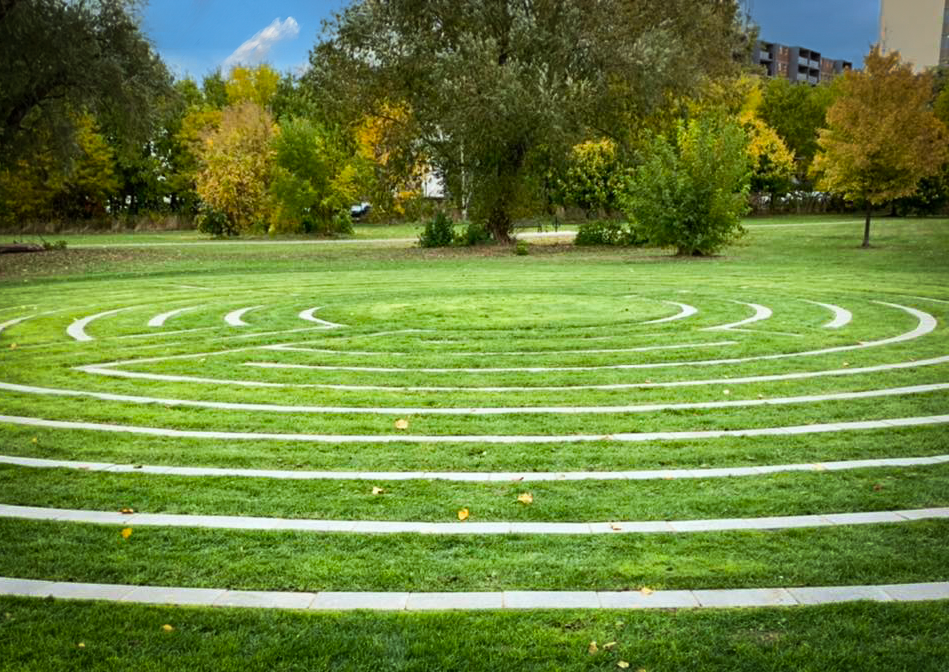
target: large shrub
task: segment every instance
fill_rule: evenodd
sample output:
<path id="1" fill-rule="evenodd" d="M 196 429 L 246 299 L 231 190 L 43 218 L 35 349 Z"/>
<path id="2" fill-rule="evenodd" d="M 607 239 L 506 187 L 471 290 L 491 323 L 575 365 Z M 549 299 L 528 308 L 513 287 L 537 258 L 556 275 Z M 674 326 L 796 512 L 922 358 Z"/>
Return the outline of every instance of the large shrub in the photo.
<path id="1" fill-rule="evenodd" d="M 746 135 L 735 122 L 720 116 L 707 116 L 678 124 L 673 141 L 661 135 L 652 135 L 645 149 L 642 163 L 628 180 L 622 201 L 625 212 L 652 244 L 663 247 L 674 247 L 680 255 L 700 256 L 713 253 L 743 234 L 740 219 L 747 212 L 750 169 Z"/>
<path id="2" fill-rule="evenodd" d="M 419 246 L 425 248 L 442 247 L 446 247 L 451 245 L 454 239 L 454 229 L 452 220 L 443 212 L 438 212 L 434 218 L 426 222 L 425 226 L 419 237 Z"/>

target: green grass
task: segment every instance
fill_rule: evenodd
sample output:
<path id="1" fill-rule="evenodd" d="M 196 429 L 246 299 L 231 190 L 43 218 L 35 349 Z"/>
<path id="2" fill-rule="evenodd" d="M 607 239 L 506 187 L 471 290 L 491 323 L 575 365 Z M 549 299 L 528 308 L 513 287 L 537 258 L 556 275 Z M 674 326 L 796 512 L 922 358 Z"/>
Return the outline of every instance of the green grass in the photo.
<path id="1" fill-rule="evenodd" d="M 795 610 L 784 609 L 664 613 L 552 612 L 505 614 L 310 614 L 229 610 L 207 610 L 66 603 L 19 599 L 0 599 L 0 655 L 7 670 L 124 670 L 146 672 L 174 669 L 228 671 L 243 670 L 514 670 L 616 670 L 618 661 L 629 662 L 631 670 L 702 670 L 728 672 L 772 670 L 855 672 L 884 670 L 943 671 L 949 653 L 949 607 L 944 603 L 911 605 L 866 603 Z M 615 646 L 592 655 L 587 652 L 591 641 Z"/>
<path id="2" fill-rule="evenodd" d="M 529 255 L 516 257 L 508 246 L 424 251 L 404 242 L 346 246 L 265 238 L 266 244 L 205 240 L 194 232 L 66 236 L 70 249 L 36 255 L 0 255 L 0 322 L 32 316 L 0 332 L 1 382 L 157 398 L 318 407 L 294 412 L 213 409 L 0 391 L 0 414 L 181 429 L 279 433 L 393 435 L 399 414 L 372 412 L 379 407 L 423 409 L 406 415 L 412 435 L 558 435 L 790 426 L 946 414 L 949 391 L 768 406 L 573 414 L 434 415 L 427 408 L 610 406 L 773 399 L 949 382 L 949 363 L 846 375 L 794 376 L 918 361 L 949 355 L 949 220 L 881 218 L 873 223 L 873 250 L 858 249 L 863 224 L 846 216 L 750 219 L 746 239 L 713 259 L 681 260 L 655 249 L 578 248 L 546 239 L 532 242 Z M 0 669 L 359 669 L 615 669 L 620 658 L 636 669 L 946 669 L 946 604 L 884 605 L 664 614 L 270 614 L 3 599 L 0 611 Z M 727 588 L 949 581 L 949 523 L 938 521 L 819 529 L 670 535 L 516 536 L 339 535 L 140 527 L 124 542 L 115 526 L 1 520 L 0 575 L 36 579 L 277 590 L 590 590 Z M 745 517 L 949 506 L 949 466 L 933 466 L 683 480 L 517 483 L 307 481 L 125 474 L 2 466 L 0 503 L 68 508 L 359 520 L 449 521 L 465 506 L 474 521 L 589 521 Z M 947 454 L 949 433 L 941 426 L 761 437 L 628 443 L 613 441 L 503 444 L 411 441 L 321 444 L 276 440 L 179 439 L 1 424 L 0 454 L 138 464 L 315 470 L 568 471 L 722 467 Z M 878 301 L 913 307 L 936 317 L 936 331 L 908 341 L 811 355 L 767 358 L 885 340 L 917 328 L 917 318 Z M 702 331 L 753 314 L 737 302 L 766 304 L 775 315 L 742 331 Z M 357 227 L 356 239 L 414 238 L 414 226 Z M 95 340 L 78 343 L 65 334 L 74 319 L 122 308 L 86 327 Z M 114 370 L 186 379 L 125 378 L 82 372 L 75 367 L 119 361 Z M 832 313 L 803 300 L 837 304 L 853 312 L 853 322 L 841 330 L 825 329 Z M 691 303 L 701 311 L 687 320 L 643 325 L 679 311 L 667 302 Z M 346 326 L 320 331 L 296 315 L 319 305 L 317 316 Z M 145 323 L 160 312 L 194 306 L 154 330 Z M 248 306 L 248 327 L 227 327 L 223 315 Z M 587 655 L 589 640 L 621 642 L 610 654 Z M 324 406 L 360 407 L 366 413 L 319 413 Z M 533 367 L 589 367 L 565 371 L 515 370 Z M 530 507 L 514 501 L 521 491 L 535 495 Z M 259 368 L 247 362 L 290 364 L 297 368 Z"/>

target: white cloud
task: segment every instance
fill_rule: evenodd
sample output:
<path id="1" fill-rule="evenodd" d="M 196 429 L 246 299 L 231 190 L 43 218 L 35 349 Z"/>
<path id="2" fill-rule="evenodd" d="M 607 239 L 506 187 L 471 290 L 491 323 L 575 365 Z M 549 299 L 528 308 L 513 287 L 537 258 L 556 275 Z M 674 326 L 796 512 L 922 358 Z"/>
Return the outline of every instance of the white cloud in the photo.
<path id="1" fill-rule="evenodd" d="M 238 64 L 247 65 L 254 65 L 263 62 L 273 45 L 282 40 L 295 38 L 299 33 L 299 25 L 292 16 L 283 21 L 277 18 L 272 23 L 239 46 L 222 64 L 225 72 L 230 68 Z"/>

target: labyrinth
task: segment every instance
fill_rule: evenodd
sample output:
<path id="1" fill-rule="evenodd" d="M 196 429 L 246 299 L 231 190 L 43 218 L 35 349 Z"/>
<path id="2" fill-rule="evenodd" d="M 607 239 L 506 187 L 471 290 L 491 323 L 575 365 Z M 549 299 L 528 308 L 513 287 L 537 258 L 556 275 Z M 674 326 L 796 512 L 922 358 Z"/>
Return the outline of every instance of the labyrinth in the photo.
<path id="1" fill-rule="evenodd" d="M 651 269 L 612 264 L 536 264 L 524 269 L 507 260 L 482 265 L 438 263 L 271 273 L 201 273 L 63 283 L 5 291 L 0 323 L 4 362 L 0 385 L 0 537 L 9 551 L 0 561 L 0 593 L 178 604 L 339 609 L 625 608 L 795 605 L 862 599 L 898 601 L 949 597 L 945 541 L 949 526 L 949 341 L 945 325 L 949 302 L 941 289 L 862 287 L 841 277 L 783 279 L 708 273 L 701 264 Z"/>

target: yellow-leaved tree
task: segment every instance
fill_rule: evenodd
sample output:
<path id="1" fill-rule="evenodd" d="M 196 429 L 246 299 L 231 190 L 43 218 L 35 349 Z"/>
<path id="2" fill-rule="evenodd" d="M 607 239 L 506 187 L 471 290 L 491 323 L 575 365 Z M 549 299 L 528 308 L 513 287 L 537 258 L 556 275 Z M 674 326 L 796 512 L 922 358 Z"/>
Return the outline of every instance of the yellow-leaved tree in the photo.
<path id="1" fill-rule="evenodd" d="M 227 221 L 220 224 L 223 230 L 209 230 L 216 234 L 226 233 L 231 235 L 249 231 L 256 225 L 263 225 L 267 218 L 267 195 L 273 169 L 274 155 L 271 142 L 277 130 L 269 113 L 253 101 L 227 107 L 223 110 L 219 127 L 210 127 L 202 139 L 199 155 L 201 168 L 197 175 L 196 186 L 200 198 Z"/>
<path id="2" fill-rule="evenodd" d="M 915 193 L 920 179 L 936 174 L 949 156 L 946 126 L 935 117 L 929 104 L 932 90 L 931 74 L 914 74 L 910 65 L 902 62 L 898 52 L 883 53 L 875 46 L 865 60 L 865 70 L 847 72 L 840 86 L 840 95 L 827 112 L 827 128 L 820 131 L 819 153 L 815 159 L 814 170 L 819 177 L 818 188 L 864 204 L 866 212 L 863 247 L 869 247 L 872 208 Z"/>
<path id="3" fill-rule="evenodd" d="M 264 108 L 268 108 L 277 91 L 280 81 L 280 74 L 265 63 L 255 67 L 237 66 L 233 67 L 228 74 L 225 86 L 228 102 L 233 105 L 245 102 L 252 102 Z"/>

